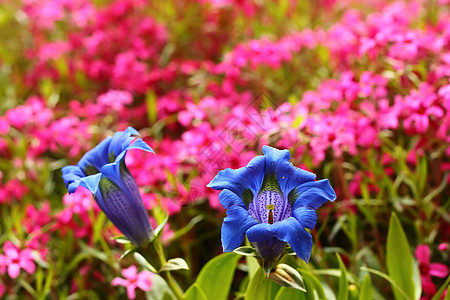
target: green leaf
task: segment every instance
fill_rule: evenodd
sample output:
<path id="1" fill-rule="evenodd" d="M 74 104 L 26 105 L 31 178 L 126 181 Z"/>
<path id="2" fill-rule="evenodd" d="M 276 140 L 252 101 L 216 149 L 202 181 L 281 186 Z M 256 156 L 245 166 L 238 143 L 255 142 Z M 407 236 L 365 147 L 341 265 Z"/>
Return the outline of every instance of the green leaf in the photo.
<path id="1" fill-rule="evenodd" d="M 208 300 L 206 297 L 205 293 L 202 290 L 198 285 L 198 284 L 195 283 L 191 285 L 185 293 L 185 300 Z"/>
<path id="2" fill-rule="evenodd" d="M 269 279 L 270 279 L 282 286 L 295 289 L 306 292 L 302 277 L 298 271 L 290 266 L 286 264 L 280 263 L 269 275 Z"/>
<path id="3" fill-rule="evenodd" d="M 144 256 L 137 252 L 134 252 L 134 257 L 137 262 L 144 268 L 152 272 L 157 274 L 158 272 L 145 258 Z"/>
<path id="4" fill-rule="evenodd" d="M 164 219 L 161 224 L 158 225 L 156 229 L 155 229 L 153 233 L 153 237 L 151 238 L 150 243 L 156 239 L 157 238 L 158 238 L 162 231 L 164 227 L 167 223 L 169 216 L 170 215 L 166 215 Z"/>
<path id="5" fill-rule="evenodd" d="M 183 258 L 172 258 L 174 259 L 170 259 L 160 268 L 160 272 L 164 271 L 181 270 L 189 270 L 189 268 L 186 262 Z"/>
<path id="6" fill-rule="evenodd" d="M 258 263 L 256 258 L 254 257 L 249 256 L 245 257 L 247 268 L 248 266 L 248 277 L 251 278 L 252 278 L 257 271 L 260 267 Z"/>
<path id="7" fill-rule="evenodd" d="M 366 274 L 364 278 L 363 283 L 361 287 L 358 299 L 360 300 L 373 299 L 373 293 L 371 280 L 369 274 Z"/>
<path id="8" fill-rule="evenodd" d="M 243 246 L 236 248 L 233 252 L 239 255 L 248 256 L 255 256 L 257 255 L 255 249 L 253 247 L 247 246 Z"/>
<path id="9" fill-rule="evenodd" d="M 245 300 L 256 300 L 254 299 L 262 300 L 266 300 L 273 299 L 273 295 L 275 295 L 279 287 L 276 283 L 266 277 L 264 272 L 260 267 L 251 280 L 247 289 L 245 296 Z"/>
<path id="10" fill-rule="evenodd" d="M 130 254 L 136 251 L 138 249 L 135 247 L 128 249 L 122 253 L 120 257 L 119 256 L 119 261 L 121 260 Z"/>
<path id="11" fill-rule="evenodd" d="M 299 270 L 303 277 L 307 292 L 307 299 L 309 299 L 308 296 L 313 294 L 314 296 L 313 291 L 317 292 L 319 299 L 328 299 L 325 295 L 324 288 L 318 278 L 311 273 L 303 269 Z"/>
<path id="12" fill-rule="evenodd" d="M 285 287 L 281 287 L 276 296 L 274 300 L 284 300 L 289 299 L 302 300 L 306 299 L 305 292 L 303 292 L 299 290 Z"/>
<path id="13" fill-rule="evenodd" d="M 337 252 L 336 254 L 338 261 L 341 274 L 339 278 L 339 289 L 338 293 L 337 300 L 347 300 L 348 298 L 348 285 L 347 274 L 345 266 L 339 254 Z"/>
<path id="14" fill-rule="evenodd" d="M 407 239 L 397 215 L 393 213 L 390 220 L 387 238 L 386 254 L 386 258 L 388 273 L 391 278 L 399 287 L 403 291 L 405 295 L 400 294 L 398 290 L 394 288 L 394 293 L 395 299 L 400 300 L 406 299 L 411 300 L 415 299 L 415 288 L 413 278 L 413 261 L 409 245 Z"/>
<path id="15" fill-rule="evenodd" d="M 233 253 L 224 253 L 211 259 L 202 269 L 197 277 L 196 282 L 203 291 L 207 299 L 224 300 L 228 299 L 229 292 L 234 275 L 235 268 L 240 257 Z"/>
<path id="16" fill-rule="evenodd" d="M 146 299 L 149 300 L 175 300 L 177 299 L 167 284 L 167 283 L 162 277 L 158 275 L 154 275 L 152 278 L 152 288 L 146 294 Z"/>
<path id="17" fill-rule="evenodd" d="M 393 288 L 393 290 L 395 290 L 406 298 L 408 297 L 407 295 L 392 278 L 388 275 L 382 272 L 372 269 L 365 267 L 363 267 L 359 268 L 363 271 L 366 271 L 374 274 L 378 276 L 383 278 L 389 282 Z"/>

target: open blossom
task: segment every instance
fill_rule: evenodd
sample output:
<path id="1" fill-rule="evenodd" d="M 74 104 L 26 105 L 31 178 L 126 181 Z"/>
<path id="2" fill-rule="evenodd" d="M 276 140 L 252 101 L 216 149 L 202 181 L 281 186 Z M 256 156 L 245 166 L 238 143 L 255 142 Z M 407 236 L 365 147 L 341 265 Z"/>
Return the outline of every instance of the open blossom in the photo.
<path id="1" fill-rule="evenodd" d="M 32 255 L 30 249 L 25 249 L 21 250 L 16 247 L 12 242 L 6 241 L 3 246 L 3 255 L 0 254 L 0 270 L 6 268 L 9 276 L 14 279 L 18 277 L 21 269 L 24 269 L 27 273 L 32 274 L 35 270 L 35 266 Z"/>
<path id="2" fill-rule="evenodd" d="M 134 245 L 143 246 L 150 240 L 153 230 L 150 224 L 147 212 L 142 202 L 136 182 L 126 166 L 125 161 L 125 156 L 128 150 L 133 149 L 138 149 L 150 152 L 154 152 L 142 139 L 138 138 L 140 134 L 134 129 L 129 127 L 124 131 L 116 132 L 113 137 L 109 137 L 105 139 L 98 145 L 83 156 L 76 166 L 66 166 L 62 168 L 63 178 L 68 189 L 69 193 L 74 193 L 79 186 L 85 187 L 93 194 L 98 205 L 108 218 Z"/>
<path id="3" fill-rule="evenodd" d="M 430 263 L 430 250 L 428 245 L 422 244 L 417 246 L 415 253 L 416 258 L 419 263 L 419 268 L 421 279 L 422 284 L 422 288 L 425 294 L 432 295 L 436 294 L 436 288 L 434 284 L 431 279 L 431 275 L 432 276 L 443 278 L 447 276 L 449 272 L 448 268 L 446 265 L 439 263 Z"/>
<path id="4" fill-rule="evenodd" d="M 301 259 L 308 263 L 311 254 L 312 246 L 312 236 L 304 228 L 313 229 L 316 223 L 317 216 L 315 210 L 327 201 L 332 201 L 336 200 L 336 194 L 327 180 L 314 181 L 316 176 L 312 173 L 293 166 L 289 161 L 291 157 L 288 150 L 280 150 L 267 146 L 263 146 L 263 156 L 258 156 L 252 159 L 246 167 L 234 170 L 230 168 L 220 171 L 217 175 L 207 186 L 217 190 L 223 190 L 219 195 L 220 202 L 227 211 L 227 216 L 224 220 L 222 227 L 222 243 L 224 251 L 232 251 L 240 246 L 246 233 L 249 241 L 253 243 L 259 256 L 264 260 L 264 268 L 267 274 L 279 259 L 288 243 Z"/>
<path id="5" fill-rule="evenodd" d="M 144 291 L 150 291 L 152 284 L 151 278 L 154 274 L 145 270 L 137 274 L 137 267 L 133 265 L 128 268 L 122 270 L 122 275 L 126 278 L 115 277 L 111 283 L 114 287 L 120 285 L 126 287 L 127 291 L 127 295 L 129 299 L 136 299 L 135 289 L 138 288 Z"/>

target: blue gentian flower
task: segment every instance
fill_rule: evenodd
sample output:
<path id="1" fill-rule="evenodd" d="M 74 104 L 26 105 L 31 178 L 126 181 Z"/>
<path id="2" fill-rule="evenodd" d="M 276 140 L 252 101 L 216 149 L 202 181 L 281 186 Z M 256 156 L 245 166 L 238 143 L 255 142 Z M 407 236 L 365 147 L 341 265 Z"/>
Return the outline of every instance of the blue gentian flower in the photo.
<path id="1" fill-rule="evenodd" d="M 77 165 L 66 166 L 62 168 L 63 178 L 70 194 L 75 192 L 78 186 L 82 186 L 88 189 L 94 196 L 97 204 L 107 217 L 135 246 L 144 246 L 151 239 L 153 232 L 146 209 L 141 199 L 137 185 L 133 177 L 125 165 L 125 155 L 128 150 L 133 149 L 140 149 L 149 152 L 155 153 L 143 140 L 139 138 L 139 133 L 130 126 L 124 131 L 116 132 L 112 138 L 108 137 L 84 155 L 80 160 Z"/>
<path id="2" fill-rule="evenodd" d="M 315 210 L 327 201 L 334 201 L 337 196 L 327 180 L 314 181 L 316 176 L 312 173 L 293 166 L 289 161 L 291 157 L 288 150 L 279 150 L 265 145 L 262 149 L 264 155 L 253 158 L 246 167 L 234 170 L 228 168 L 219 172 L 216 176 L 207 186 L 217 190 L 223 190 L 219 195 L 220 204 L 227 210 L 227 216 L 223 222 L 221 234 L 223 249 L 226 252 L 232 251 L 240 246 L 246 234 L 249 241 L 253 243 L 257 253 L 269 267 L 268 272 L 280 257 L 288 242 L 298 256 L 305 262 L 309 261 L 312 248 L 312 237 L 305 228 L 313 230 L 317 218 Z"/>

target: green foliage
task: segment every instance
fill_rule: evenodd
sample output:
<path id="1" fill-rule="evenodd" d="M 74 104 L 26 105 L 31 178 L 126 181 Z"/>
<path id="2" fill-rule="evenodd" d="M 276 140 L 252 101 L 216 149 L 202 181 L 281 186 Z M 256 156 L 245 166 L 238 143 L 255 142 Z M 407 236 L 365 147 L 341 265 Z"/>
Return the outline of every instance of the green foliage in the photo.
<path id="1" fill-rule="evenodd" d="M 386 258 L 388 273 L 392 279 L 406 295 L 406 299 L 412 300 L 415 299 L 415 288 L 413 278 L 413 262 L 410 248 L 407 239 L 397 215 L 394 212 L 391 216 L 387 238 L 386 253 Z M 399 293 L 396 289 L 393 290 L 396 300 L 405 299 L 404 295 Z"/>
<path id="2" fill-rule="evenodd" d="M 239 256 L 232 253 L 225 253 L 211 259 L 202 269 L 195 281 L 197 287 L 206 297 L 206 299 L 226 300 L 232 283 L 236 266 Z"/>

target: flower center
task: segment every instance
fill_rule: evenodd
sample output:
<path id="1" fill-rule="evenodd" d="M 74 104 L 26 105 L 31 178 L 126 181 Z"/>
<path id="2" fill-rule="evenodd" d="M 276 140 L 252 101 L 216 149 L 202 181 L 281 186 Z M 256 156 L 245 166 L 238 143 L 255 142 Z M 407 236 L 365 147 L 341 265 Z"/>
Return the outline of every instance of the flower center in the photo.
<path id="1" fill-rule="evenodd" d="M 282 194 L 278 192 L 269 190 L 261 193 L 259 195 L 255 200 L 250 203 L 249 208 L 249 213 L 256 219 L 261 223 L 265 223 L 272 224 L 283 220 L 291 216 L 291 207 L 289 202 L 285 200 Z"/>
<path id="2" fill-rule="evenodd" d="M 429 265 L 421 263 L 419 266 L 420 274 L 423 275 L 428 275 L 430 270 Z"/>

